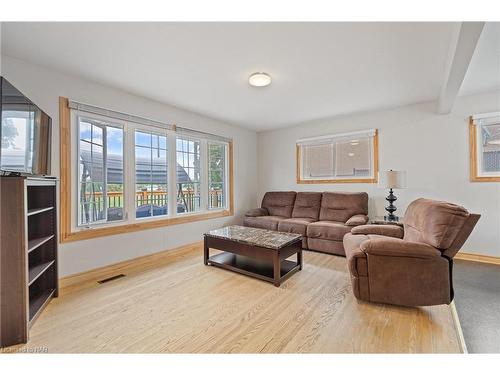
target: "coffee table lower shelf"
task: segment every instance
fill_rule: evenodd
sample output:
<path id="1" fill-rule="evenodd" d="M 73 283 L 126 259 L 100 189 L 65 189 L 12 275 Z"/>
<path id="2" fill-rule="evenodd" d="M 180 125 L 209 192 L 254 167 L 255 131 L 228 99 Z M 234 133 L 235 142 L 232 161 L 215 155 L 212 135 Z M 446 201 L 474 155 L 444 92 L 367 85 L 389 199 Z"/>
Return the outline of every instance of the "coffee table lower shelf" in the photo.
<path id="1" fill-rule="evenodd" d="M 208 259 L 208 264 L 228 270 L 263 280 L 275 284 L 274 275 L 273 263 L 266 261 L 227 252 L 223 252 L 216 255 L 210 256 Z M 287 260 L 282 260 L 280 267 L 280 283 L 284 281 L 296 272 L 300 270 L 300 265 L 295 262 Z"/>

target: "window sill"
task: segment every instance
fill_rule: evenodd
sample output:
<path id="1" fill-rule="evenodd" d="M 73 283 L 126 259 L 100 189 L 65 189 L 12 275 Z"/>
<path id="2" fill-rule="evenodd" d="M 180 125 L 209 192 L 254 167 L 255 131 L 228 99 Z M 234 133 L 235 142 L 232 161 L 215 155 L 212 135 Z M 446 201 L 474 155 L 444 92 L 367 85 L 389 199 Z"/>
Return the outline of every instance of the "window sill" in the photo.
<path id="1" fill-rule="evenodd" d="M 67 233 L 65 235 L 61 234 L 60 242 L 63 243 L 91 239 L 106 236 L 114 235 L 163 227 L 211 219 L 230 216 L 234 214 L 231 210 L 226 209 L 213 212 L 207 212 L 196 214 L 191 214 L 155 220 L 150 220 L 142 222 L 138 222 L 131 224 L 116 225 L 104 227 L 93 228 Z"/>

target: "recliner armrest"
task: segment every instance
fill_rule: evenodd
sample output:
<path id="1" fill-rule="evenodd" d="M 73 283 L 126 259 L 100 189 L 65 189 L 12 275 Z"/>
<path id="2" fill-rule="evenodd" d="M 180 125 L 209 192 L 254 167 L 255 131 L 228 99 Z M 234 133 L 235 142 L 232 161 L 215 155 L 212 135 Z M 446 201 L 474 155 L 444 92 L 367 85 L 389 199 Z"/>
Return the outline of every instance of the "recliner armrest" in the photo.
<path id="1" fill-rule="evenodd" d="M 441 258 L 441 252 L 437 249 L 424 243 L 406 241 L 401 239 L 391 238 L 384 239 L 378 238 L 367 240 L 361 243 L 360 248 L 363 252 L 370 255 L 389 256 L 406 257 L 428 259 L 437 258 L 435 257 Z"/>
<path id="2" fill-rule="evenodd" d="M 378 225 L 372 224 L 370 225 L 362 225 L 354 227 L 351 231 L 352 234 L 362 234 L 367 235 L 371 234 L 378 235 L 402 239 L 404 236 L 404 230 L 401 226 L 397 225 Z"/>
<path id="3" fill-rule="evenodd" d="M 368 221 L 368 216 L 363 214 L 356 214 L 347 220 L 345 224 L 349 226 L 357 226 L 366 224 Z"/>
<path id="4" fill-rule="evenodd" d="M 249 210 L 244 214 L 246 215 L 244 216 L 249 217 L 268 216 L 269 214 L 268 210 L 265 208 L 257 208 Z"/>

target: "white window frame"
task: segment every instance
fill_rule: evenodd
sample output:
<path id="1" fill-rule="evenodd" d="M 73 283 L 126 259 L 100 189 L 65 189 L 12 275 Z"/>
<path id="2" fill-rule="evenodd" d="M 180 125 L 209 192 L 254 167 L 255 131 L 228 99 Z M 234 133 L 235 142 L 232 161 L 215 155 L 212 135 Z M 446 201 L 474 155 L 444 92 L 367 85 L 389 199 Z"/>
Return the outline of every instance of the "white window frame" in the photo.
<path id="1" fill-rule="evenodd" d="M 208 197 L 207 204 L 207 209 L 211 212 L 216 211 L 222 209 L 227 209 L 229 206 L 229 188 L 228 177 L 229 167 L 228 163 L 229 159 L 229 144 L 230 143 L 216 140 L 207 140 L 207 159 L 206 163 L 207 179 L 207 185 L 206 189 Z M 210 183 L 209 179 L 210 163 L 208 149 L 208 144 L 215 144 L 224 145 L 224 178 L 223 182 L 224 188 L 223 186 L 224 198 L 224 206 L 221 208 L 209 208 L 209 190 L 210 188 L 209 183 Z"/>
<path id="2" fill-rule="evenodd" d="M 340 183 L 376 183 L 378 179 L 378 133 L 377 129 L 370 129 L 360 131 L 306 138 L 300 139 L 296 141 L 297 184 L 317 184 Z M 304 176 L 304 147 L 313 145 L 330 144 L 335 144 L 339 141 L 344 140 L 353 140 L 365 137 L 369 137 L 370 141 L 370 176 L 358 176 L 338 177 L 334 176 L 316 177 Z"/>
<path id="3" fill-rule="evenodd" d="M 135 224 L 184 216 L 196 216 L 202 214 L 221 212 L 229 210 L 230 195 L 229 166 L 229 142 L 179 133 L 167 126 L 163 129 L 159 126 L 139 124 L 135 122 L 122 120 L 78 110 L 70 110 L 70 127 L 76 131 L 71 131 L 71 181 L 74 181 L 71 185 L 71 232 L 78 232 L 98 228 L 117 227 L 129 224 Z M 109 222 L 103 220 L 88 224 L 79 225 L 79 198 L 80 188 L 79 173 L 80 137 L 80 118 L 105 122 L 109 126 L 123 129 L 123 180 L 124 184 L 123 193 L 123 219 Z M 136 130 L 167 136 L 167 176 L 168 210 L 167 215 L 162 215 L 140 218 L 135 218 L 135 187 L 136 183 L 135 168 L 135 134 Z M 200 142 L 200 210 L 191 212 L 177 213 L 177 150 L 176 143 L 177 137 L 193 140 Z M 208 173 L 209 164 L 208 147 L 208 142 L 224 144 L 225 148 L 225 159 L 224 186 L 225 192 L 224 207 L 209 209 L 208 194 L 209 194 Z"/>
<path id="4" fill-rule="evenodd" d="M 199 142 L 200 144 L 200 182 L 199 180 L 200 188 L 200 210 L 196 211 L 179 213 L 178 216 L 182 216 L 203 213 L 207 211 L 208 203 L 206 194 L 204 194 L 204 186 L 208 185 L 207 173 L 206 168 L 203 167 L 208 159 L 207 154 L 206 139 L 199 138 L 191 135 L 181 134 L 177 134 L 175 140 L 175 165 L 177 169 L 177 137 L 185 140 Z M 175 200 L 176 212 L 177 210 L 177 182 L 176 180 L 175 191 Z"/>
<path id="5" fill-rule="evenodd" d="M 149 126 L 135 123 L 129 123 L 130 128 L 129 131 L 131 132 L 129 143 L 133 151 L 130 156 L 131 158 L 131 167 L 126 170 L 128 176 L 128 180 L 131 181 L 132 185 L 133 194 L 129 194 L 129 197 L 130 217 L 133 217 L 133 222 L 140 222 L 158 219 L 163 219 L 172 216 L 171 206 L 170 202 L 171 198 L 170 189 L 171 191 L 170 174 L 170 138 L 175 136 L 175 132 L 167 129 L 161 129 L 158 127 Z M 167 181 L 168 207 L 167 214 L 163 215 L 152 216 L 141 218 L 136 218 L 135 195 L 136 191 L 135 187 L 136 183 L 136 174 L 135 167 L 136 169 L 135 150 L 135 131 L 141 131 L 167 137 Z"/>
<path id="6" fill-rule="evenodd" d="M 73 213 L 74 221 L 72 225 L 73 228 L 79 230 L 83 228 L 89 228 L 101 225 L 121 225 L 127 220 L 126 199 L 126 191 L 127 187 L 125 173 L 127 168 L 125 150 L 126 142 L 126 132 L 125 123 L 120 121 L 95 114 L 85 113 L 83 114 L 74 112 L 72 118 L 72 123 L 76 124 L 76 130 L 72 139 L 72 145 L 76 143 L 76 147 L 71 149 L 76 149 L 76 154 L 72 156 L 72 171 L 74 171 L 72 180 L 75 181 L 76 192 L 72 192 L 74 199 L 75 205 L 72 209 Z M 106 126 L 122 129 L 123 133 L 123 169 L 124 187 L 123 198 L 124 202 L 123 215 L 123 219 L 109 222 L 105 219 L 88 224 L 79 224 L 80 208 L 80 198 L 81 188 L 79 172 L 80 140 L 80 122 L 82 119 L 90 122 L 94 120 L 100 121 L 106 123 Z M 106 170 L 107 146 L 105 140 L 106 133 L 103 130 L 103 194 L 104 208 L 107 208 L 107 203 L 104 197 L 106 193 L 107 172 Z"/>

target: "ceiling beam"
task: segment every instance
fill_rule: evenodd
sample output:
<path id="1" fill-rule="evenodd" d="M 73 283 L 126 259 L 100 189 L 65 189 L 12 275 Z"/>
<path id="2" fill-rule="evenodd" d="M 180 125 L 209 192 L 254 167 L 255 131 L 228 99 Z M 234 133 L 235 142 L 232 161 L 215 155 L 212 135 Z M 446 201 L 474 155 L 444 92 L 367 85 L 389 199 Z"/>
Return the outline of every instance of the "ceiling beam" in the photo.
<path id="1" fill-rule="evenodd" d="M 457 25 L 454 31 L 451 43 L 442 87 L 439 99 L 438 112 L 442 114 L 450 113 L 463 81 L 478 42 L 480 36 L 484 26 L 485 22 L 462 22 Z"/>

